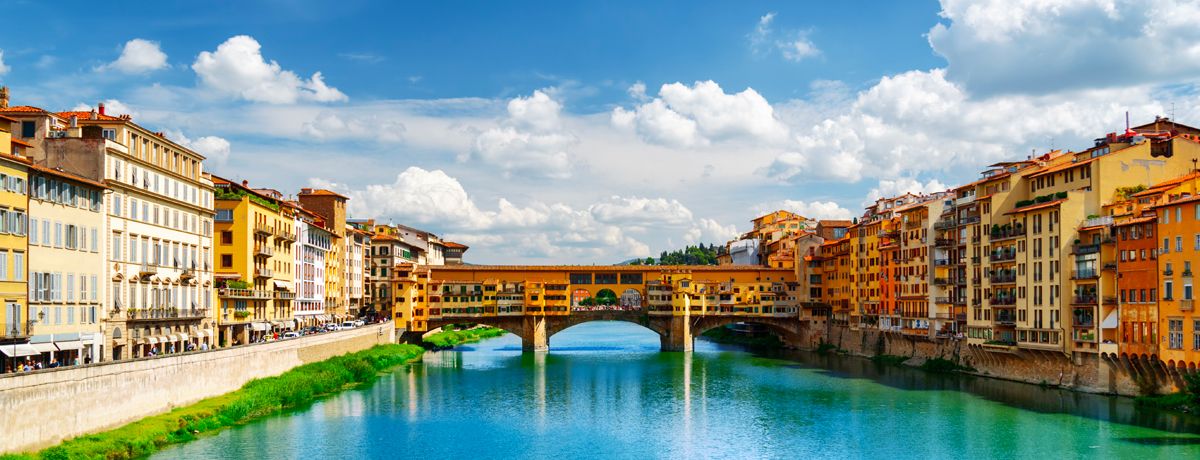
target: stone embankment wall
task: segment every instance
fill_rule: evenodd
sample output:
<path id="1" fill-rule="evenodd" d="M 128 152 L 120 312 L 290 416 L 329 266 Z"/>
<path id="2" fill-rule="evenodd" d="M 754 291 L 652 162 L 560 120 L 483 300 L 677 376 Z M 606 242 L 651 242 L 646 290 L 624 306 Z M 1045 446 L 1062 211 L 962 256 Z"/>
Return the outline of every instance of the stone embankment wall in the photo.
<path id="1" fill-rule="evenodd" d="M 906 364 L 919 365 L 928 359 L 941 358 L 974 369 L 974 373 L 983 376 L 1037 384 L 1048 384 L 1080 391 L 1135 396 L 1150 393 L 1170 393 L 1183 387 L 1178 374 L 1163 370 L 1161 365 L 1139 364 L 1137 359 L 1124 361 L 1091 353 L 1066 354 L 1060 351 L 1046 351 L 999 347 L 969 346 L 965 340 L 931 339 L 875 330 L 855 330 L 844 326 L 829 325 L 813 329 L 797 347 L 812 350 L 820 343 L 829 343 L 848 354 L 869 357 L 885 354 L 910 357 Z"/>
<path id="2" fill-rule="evenodd" d="M 297 366 L 395 341 L 393 324 L 384 324 L 269 343 L 135 360 L 113 362 L 23 374 L 12 374 L 0 377 L 0 435 L 0 452 L 27 451 L 53 445 L 73 437 L 112 428 L 208 398 L 237 390 L 250 380 L 278 375 Z"/>

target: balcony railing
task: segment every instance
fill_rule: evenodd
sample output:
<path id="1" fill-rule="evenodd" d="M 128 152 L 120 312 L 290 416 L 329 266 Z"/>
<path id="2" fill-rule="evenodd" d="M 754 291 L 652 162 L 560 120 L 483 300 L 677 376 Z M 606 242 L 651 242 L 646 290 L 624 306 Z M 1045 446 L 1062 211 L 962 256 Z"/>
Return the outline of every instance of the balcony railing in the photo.
<path id="1" fill-rule="evenodd" d="M 1072 246 L 1072 253 L 1077 255 L 1081 255 L 1092 254 L 1099 252 L 1100 248 L 1100 244 L 1076 244 Z"/>
<path id="2" fill-rule="evenodd" d="M 1105 262 L 1102 267 L 1102 270 L 1111 271 L 1116 270 L 1118 266 L 1117 262 Z"/>
<path id="3" fill-rule="evenodd" d="M 935 303 L 940 304 L 949 304 L 952 302 L 951 301 L 950 297 L 935 297 Z"/>
<path id="4" fill-rule="evenodd" d="M 989 238 L 991 242 L 995 242 L 1004 241 L 1024 236 L 1027 234 L 1024 228 L 1020 227 L 1021 228 L 1013 228 L 1006 230 L 1002 228 L 997 231 L 994 231 L 989 234 Z"/>
<path id="5" fill-rule="evenodd" d="M 1016 300 L 1015 296 L 1005 296 L 1003 297 L 994 297 L 990 300 L 990 304 L 994 306 L 1011 306 L 1015 305 Z"/>
<path id="6" fill-rule="evenodd" d="M 948 278 L 934 278 L 934 285 L 943 286 L 947 286 L 951 284 L 951 280 Z"/>
<path id="7" fill-rule="evenodd" d="M 955 228 L 958 224 L 953 220 L 940 220 L 934 223 L 935 229 L 940 230 Z"/>
<path id="8" fill-rule="evenodd" d="M 290 241 L 296 241 L 298 236 L 294 233 L 286 231 L 282 228 L 276 228 L 272 234 L 277 238 Z"/>
<path id="9" fill-rule="evenodd" d="M 1182 311 L 1192 311 L 1194 308 L 1194 299 L 1189 299 L 1185 300 L 1179 300 L 1179 309 Z"/>
<path id="10" fill-rule="evenodd" d="M 295 297 L 295 293 L 290 291 L 284 291 L 278 290 L 273 292 L 274 294 L 274 298 L 280 300 L 293 300 Z"/>
<path id="11" fill-rule="evenodd" d="M 972 217 L 965 217 L 959 219 L 959 225 L 966 225 L 975 224 L 980 222 L 980 217 L 976 216 Z"/>
<path id="12" fill-rule="evenodd" d="M 935 247 L 951 247 L 955 245 L 955 240 L 951 238 L 935 238 Z"/>
<path id="13" fill-rule="evenodd" d="M 1008 326 L 1015 326 L 1016 316 L 1011 314 L 1009 315 L 997 315 L 995 318 L 995 323 L 999 325 Z M 1011 309 L 1009 312 L 1011 313 Z"/>
<path id="14" fill-rule="evenodd" d="M 145 275 L 153 275 L 157 274 L 158 270 L 156 265 L 154 265 L 147 263 L 142 263 L 139 269 L 139 274 L 144 276 Z"/>
<path id="15" fill-rule="evenodd" d="M 256 278 L 269 278 L 273 276 L 273 270 L 268 268 L 256 268 L 254 274 Z"/>
<path id="16" fill-rule="evenodd" d="M 127 316 L 128 320 L 157 320 L 180 319 L 198 319 L 208 317 L 208 309 L 189 309 L 165 307 L 158 308 L 143 308 L 139 309 L 131 308 L 127 309 Z"/>
<path id="17" fill-rule="evenodd" d="M 274 249 L 270 246 L 263 245 L 259 245 L 255 247 L 254 255 L 257 256 L 272 257 L 274 254 Z"/>
<path id="18" fill-rule="evenodd" d="M 1016 282 L 1016 274 L 1003 274 L 1001 275 L 994 275 L 989 277 L 991 284 L 1010 284 Z"/>
<path id="19" fill-rule="evenodd" d="M 949 259 L 935 259 L 934 261 L 936 266 L 947 266 L 951 265 L 951 260 Z"/>
<path id="20" fill-rule="evenodd" d="M 1093 295 L 1077 295 L 1073 296 L 1072 300 L 1072 304 L 1079 305 L 1096 305 L 1098 300 L 1096 295 L 1092 294 Z"/>
<path id="21" fill-rule="evenodd" d="M 242 289 L 222 288 L 218 290 L 218 295 L 225 298 L 246 299 L 269 299 L 273 296 L 270 291 L 262 290 Z"/>
<path id="22" fill-rule="evenodd" d="M 1099 277 L 1098 272 L 1093 268 L 1089 269 L 1078 269 L 1073 271 L 1072 275 L 1072 279 L 1080 280 L 1081 279 L 1094 279 Z"/>
<path id="23" fill-rule="evenodd" d="M 1016 256 L 1016 250 L 1010 250 L 1008 251 L 998 251 L 990 253 L 989 259 L 993 262 L 998 262 L 1011 261 L 1015 260 Z"/>

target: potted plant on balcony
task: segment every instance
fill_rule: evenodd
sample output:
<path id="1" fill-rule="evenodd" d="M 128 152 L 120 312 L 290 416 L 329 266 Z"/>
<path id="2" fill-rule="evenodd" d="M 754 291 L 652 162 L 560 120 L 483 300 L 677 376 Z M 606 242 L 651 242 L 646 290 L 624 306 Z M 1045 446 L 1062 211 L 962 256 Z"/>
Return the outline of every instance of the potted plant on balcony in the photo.
<path id="1" fill-rule="evenodd" d="M 240 320 L 250 316 L 250 312 L 248 311 L 235 311 L 234 313 L 234 317 Z"/>

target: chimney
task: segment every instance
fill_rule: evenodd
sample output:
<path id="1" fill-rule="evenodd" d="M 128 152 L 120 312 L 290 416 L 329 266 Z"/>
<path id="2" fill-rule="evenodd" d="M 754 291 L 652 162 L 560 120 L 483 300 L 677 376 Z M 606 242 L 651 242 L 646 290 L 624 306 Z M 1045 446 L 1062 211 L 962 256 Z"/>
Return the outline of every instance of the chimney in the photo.
<path id="1" fill-rule="evenodd" d="M 97 120 L 98 118 L 96 110 L 95 111 L 94 109 L 90 111 L 89 119 L 92 120 Z"/>
<path id="2" fill-rule="evenodd" d="M 105 107 L 103 102 L 99 102 L 101 103 L 98 103 L 98 111 L 99 115 L 105 115 Z"/>
<path id="3" fill-rule="evenodd" d="M 74 128 L 78 127 L 78 116 L 76 115 L 71 115 L 69 119 L 69 126 L 70 128 Z"/>
<path id="4" fill-rule="evenodd" d="M 0 109 L 9 108 L 9 91 L 7 86 L 0 86 Z"/>

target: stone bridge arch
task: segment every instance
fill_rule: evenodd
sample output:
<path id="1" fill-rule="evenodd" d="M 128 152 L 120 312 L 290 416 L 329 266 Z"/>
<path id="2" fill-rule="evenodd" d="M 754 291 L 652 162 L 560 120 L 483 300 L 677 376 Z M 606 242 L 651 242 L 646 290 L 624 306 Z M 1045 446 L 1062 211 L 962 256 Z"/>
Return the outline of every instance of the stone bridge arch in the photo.
<path id="1" fill-rule="evenodd" d="M 689 329 L 692 335 L 699 336 L 710 330 L 736 323 L 742 323 L 760 325 L 764 327 L 780 338 L 784 344 L 797 344 L 804 343 L 807 330 L 804 323 L 793 317 L 753 317 L 721 316 L 703 316 L 694 317 Z"/>

